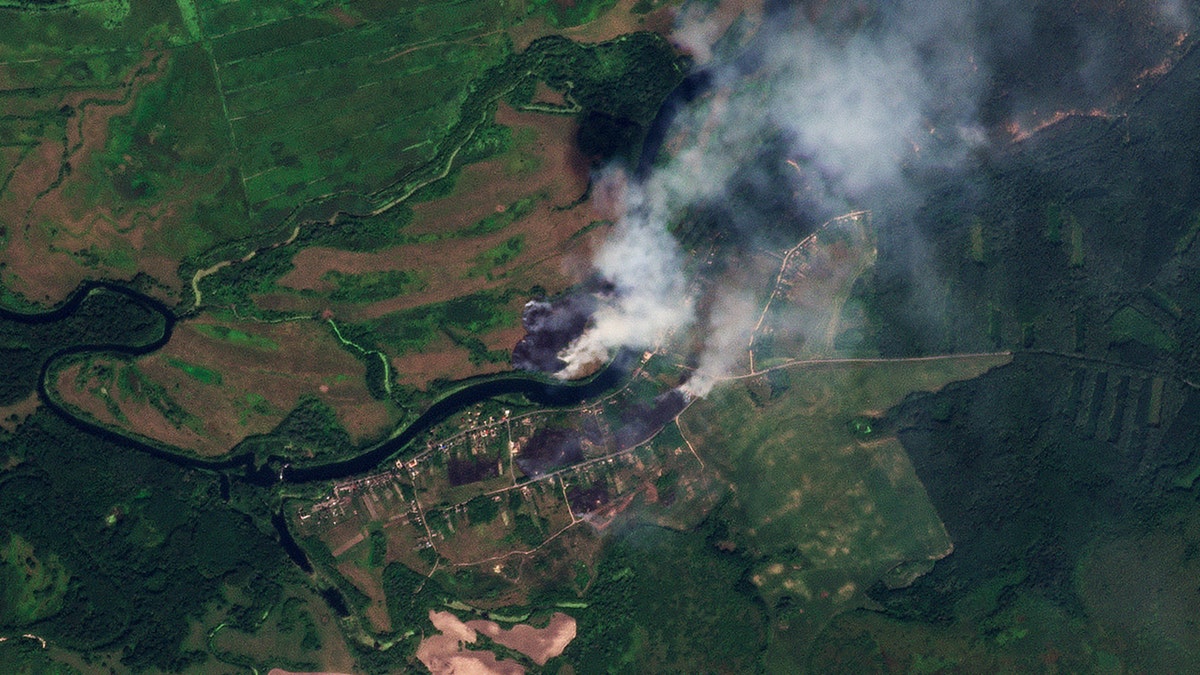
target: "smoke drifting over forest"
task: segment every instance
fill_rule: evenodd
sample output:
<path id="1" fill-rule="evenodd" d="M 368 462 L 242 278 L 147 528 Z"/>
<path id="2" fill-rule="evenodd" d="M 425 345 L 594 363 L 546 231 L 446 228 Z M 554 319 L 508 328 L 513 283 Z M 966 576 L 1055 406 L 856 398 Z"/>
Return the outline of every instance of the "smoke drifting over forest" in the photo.
<path id="1" fill-rule="evenodd" d="M 1176 35 L 1190 26 L 1188 9 L 1181 0 L 1113 4 L 1082 11 L 1055 2 L 1036 5 L 1016 1 L 900 0 L 839 22 L 834 8 L 815 23 L 801 11 L 768 10 L 754 36 L 742 46 L 717 41 L 705 17 L 685 13 L 674 37 L 681 48 L 706 60 L 713 86 L 709 94 L 678 112 L 672 130 L 694 139 L 626 190 L 624 215 L 594 261 L 595 270 L 614 285 L 615 291 L 599 305 L 588 330 L 561 355 L 568 363 L 564 376 L 620 347 L 648 348 L 667 332 L 689 329 L 698 320 L 682 269 L 684 256 L 668 228 L 698 206 L 723 215 L 722 229 L 750 238 L 786 227 L 789 212 L 766 208 L 771 200 L 792 199 L 791 214 L 814 223 L 855 208 L 873 209 L 881 226 L 910 216 L 931 183 L 964 177 L 988 153 L 1013 141 L 1013 129 L 1033 127 L 1056 111 L 1111 106 L 1140 71 L 1157 64 Z M 701 396 L 737 360 L 757 316 L 743 289 L 720 289 L 705 327 L 708 337 L 691 390 Z M 790 189 L 778 190 L 780 168 L 788 161 Z"/>

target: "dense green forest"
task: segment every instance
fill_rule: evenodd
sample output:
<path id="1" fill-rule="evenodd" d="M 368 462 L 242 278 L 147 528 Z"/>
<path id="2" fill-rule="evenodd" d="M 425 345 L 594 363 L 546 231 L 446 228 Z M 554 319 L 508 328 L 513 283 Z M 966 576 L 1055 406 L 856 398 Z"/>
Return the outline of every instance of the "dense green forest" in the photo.
<path id="1" fill-rule="evenodd" d="M 16 465 L 0 475 L 0 541 L 15 535 L 30 543 L 40 561 L 56 560 L 66 572 L 66 583 L 54 587 L 57 609 L 28 626 L 15 625 L 12 614 L 0 611 L 0 619 L 9 628 L 34 627 L 39 635 L 64 647 L 86 653 L 120 649 L 122 666 L 131 670 L 175 670 L 208 657 L 182 648 L 190 620 L 197 619 L 221 597 L 221 587 L 234 587 L 246 604 L 224 605 L 230 624 L 253 629 L 256 621 L 278 599 L 283 586 L 300 581 L 260 519 L 221 499 L 217 477 L 209 472 L 188 471 L 79 430 L 42 409 L 2 442 L 5 461 Z M 64 471 L 64 467 L 86 467 L 86 471 Z"/>
<path id="2" fill-rule="evenodd" d="M 48 321 L 36 315 L 0 317 L 0 359 L 6 364 L 5 377 L 0 378 L 0 405 L 8 405 L 20 401 L 34 392 L 44 362 L 54 353 L 82 346 L 94 347 L 98 350 L 112 347 L 128 349 L 142 348 L 164 338 L 166 322 L 160 310 L 134 296 L 99 287 L 89 291 L 84 287 L 77 293 L 84 293 L 77 306 L 60 319 Z M 75 302 L 65 304 L 63 310 L 71 309 Z"/>

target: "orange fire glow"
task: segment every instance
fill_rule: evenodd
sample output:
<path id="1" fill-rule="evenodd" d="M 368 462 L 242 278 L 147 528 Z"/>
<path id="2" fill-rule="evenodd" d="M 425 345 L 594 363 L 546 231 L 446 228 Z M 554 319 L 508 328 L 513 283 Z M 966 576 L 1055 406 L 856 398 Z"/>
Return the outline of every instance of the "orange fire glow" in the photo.
<path id="1" fill-rule="evenodd" d="M 1009 121 L 1005 126 L 1005 131 L 1010 135 L 1012 143 L 1018 143 L 1047 128 L 1073 117 L 1090 117 L 1110 120 L 1114 116 L 1099 107 L 1091 110 L 1063 110 L 1057 111 L 1047 119 L 1037 122 L 1031 129 L 1026 129 L 1016 120 Z"/>

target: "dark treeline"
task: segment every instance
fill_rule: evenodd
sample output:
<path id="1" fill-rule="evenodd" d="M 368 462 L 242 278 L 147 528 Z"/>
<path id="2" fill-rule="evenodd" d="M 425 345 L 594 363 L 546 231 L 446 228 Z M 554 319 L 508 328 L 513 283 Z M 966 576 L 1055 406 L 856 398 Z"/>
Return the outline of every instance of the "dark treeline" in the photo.
<path id="1" fill-rule="evenodd" d="M 0 405 L 9 405 L 25 398 L 35 391 L 44 365 L 53 355 L 84 347 L 101 351 L 114 348 L 127 352 L 155 349 L 167 340 L 174 320 L 165 307 L 150 298 L 123 288 L 100 283 L 83 284 L 60 308 L 43 314 L 24 314 L 0 309 L 0 362 L 3 366 L 3 375 L 0 379 Z"/>
<path id="2" fill-rule="evenodd" d="M 211 474 L 184 469 L 84 433 L 43 409 L 24 423 L 3 445 L 6 455 L 21 462 L 0 477 L 0 540 L 14 532 L 33 544 L 37 556 L 56 556 L 71 574 L 59 611 L 37 623 L 36 633 L 63 647 L 83 651 L 120 647 L 122 664 L 132 670 L 175 670 L 208 657 L 182 648 L 189 629 L 188 620 L 198 618 L 223 584 L 234 586 L 249 603 L 227 607 L 231 624 L 249 629 L 278 598 L 281 583 L 290 583 L 293 572 L 272 537 L 257 529 L 247 515 L 234 511 L 221 499 L 218 481 Z"/>
<path id="3" fill-rule="evenodd" d="M 597 568 L 586 597 L 588 608 L 572 611 L 578 621 L 578 637 L 568 646 L 564 657 L 582 673 L 604 673 L 615 664 L 632 661 L 643 672 L 754 672 L 765 644 L 767 612 L 748 582 L 750 559 L 718 550 L 714 544 L 726 536 L 719 512 L 712 514 L 697 531 L 684 533 L 643 525 L 619 534 Z M 670 649 L 658 649 L 654 645 L 670 645 Z"/>

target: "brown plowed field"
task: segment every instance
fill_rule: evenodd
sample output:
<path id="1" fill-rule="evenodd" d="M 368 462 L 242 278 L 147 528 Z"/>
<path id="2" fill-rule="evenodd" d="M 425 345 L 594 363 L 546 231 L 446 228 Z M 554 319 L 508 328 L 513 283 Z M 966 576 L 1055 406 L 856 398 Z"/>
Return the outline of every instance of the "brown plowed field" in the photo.
<path id="1" fill-rule="evenodd" d="M 538 665 L 544 665 L 550 659 L 559 655 L 576 636 L 576 619 L 560 612 L 555 612 L 546 628 L 535 628 L 527 624 L 518 624 L 507 630 L 502 629 L 496 622 L 479 620 L 468 621 L 465 625 L 484 634 L 499 644 L 517 651 L 529 657 Z"/>
<path id="2" fill-rule="evenodd" d="M 463 644 L 474 644 L 477 640 L 476 632 L 451 613 L 430 610 L 430 620 L 439 632 L 422 640 L 417 649 L 417 658 L 435 675 L 523 675 L 525 669 L 519 664 L 510 660 L 501 661 L 490 651 L 464 649 Z"/>
<path id="3" fill-rule="evenodd" d="M 0 406 L 0 428 L 10 432 L 14 431 L 22 422 L 36 411 L 40 404 L 39 400 L 36 393 L 31 393 L 26 399 L 7 406 Z"/>
<path id="4" fill-rule="evenodd" d="M 416 205 L 411 234 L 454 232 L 468 227 L 487 216 L 528 195 L 546 195 L 532 213 L 500 231 L 484 236 L 401 246 L 374 253 L 360 253 L 316 247 L 302 250 L 293 259 L 294 269 L 278 281 L 284 288 L 329 290 L 321 277 L 331 270 L 349 274 L 390 270 L 417 271 L 427 283 L 425 289 L 361 307 L 337 307 L 338 314 L 350 320 L 371 318 L 488 289 L 539 284 L 553 292 L 579 280 L 588 271 L 589 237 L 570 238 L 598 217 L 588 203 L 562 212 L 553 208 L 574 202 L 587 188 L 588 168 L 574 147 L 575 121 L 570 117 L 519 112 L 502 105 L 496 117 L 498 123 L 514 128 L 514 136 L 529 139 L 498 158 L 466 167 L 459 178 L 455 195 L 438 201 Z M 493 271 L 495 279 L 469 274 L 479 254 L 517 235 L 524 236 L 524 250 L 513 261 Z M 257 304 L 285 311 L 312 311 L 315 301 L 276 295 L 256 297 Z M 533 172 L 514 170 L 514 164 L 521 156 L 532 157 L 538 166 Z"/>

